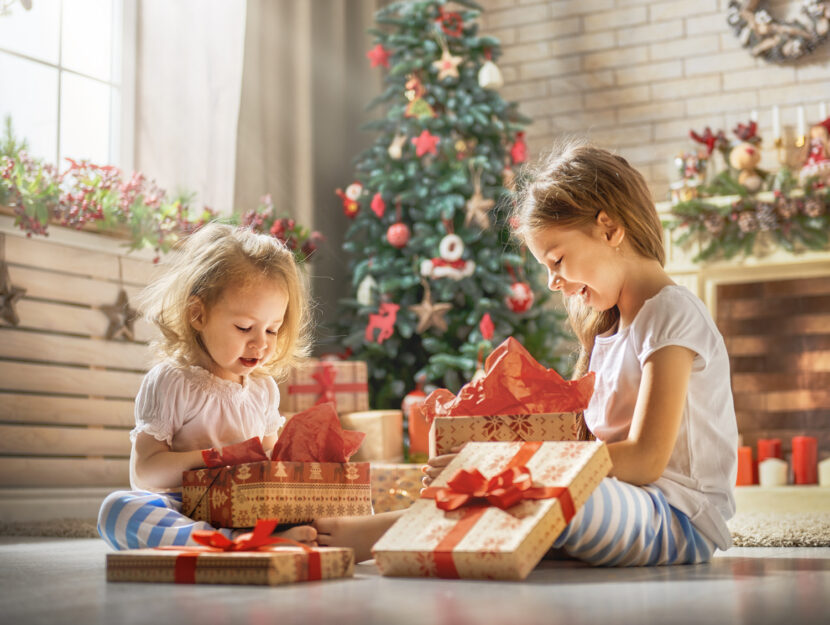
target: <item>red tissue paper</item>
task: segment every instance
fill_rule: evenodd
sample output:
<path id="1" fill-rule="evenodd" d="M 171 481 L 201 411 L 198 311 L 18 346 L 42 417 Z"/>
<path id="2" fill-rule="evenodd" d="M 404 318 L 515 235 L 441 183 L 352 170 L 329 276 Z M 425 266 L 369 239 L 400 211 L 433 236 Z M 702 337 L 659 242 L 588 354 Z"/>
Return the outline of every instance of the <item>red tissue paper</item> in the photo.
<path id="1" fill-rule="evenodd" d="M 330 402 L 316 405 L 293 416 L 285 426 L 273 449 L 271 457 L 271 461 L 308 462 L 322 462 L 345 463 L 358 450 L 366 435 L 361 432 L 342 429 L 334 404 Z"/>
<path id="2" fill-rule="evenodd" d="M 202 450 L 202 456 L 208 468 L 212 468 L 264 461 L 268 460 L 261 441 L 259 437 L 253 437 L 243 442 L 226 446 L 220 449 L 213 448 Z"/>
<path id="3" fill-rule="evenodd" d="M 464 385 L 456 396 L 446 389 L 438 389 L 432 392 L 420 408 L 422 415 L 429 423 L 435 417 L 578 412 L 586 408 L 593 392 L 595 375 L 592 371 L 578 380 L 566 381 L 554 369 L 549 369 L 538 363 L 518 341 L 510 337 L 497 347 L 485 360 L 485 374 L 482 378 Z"/>

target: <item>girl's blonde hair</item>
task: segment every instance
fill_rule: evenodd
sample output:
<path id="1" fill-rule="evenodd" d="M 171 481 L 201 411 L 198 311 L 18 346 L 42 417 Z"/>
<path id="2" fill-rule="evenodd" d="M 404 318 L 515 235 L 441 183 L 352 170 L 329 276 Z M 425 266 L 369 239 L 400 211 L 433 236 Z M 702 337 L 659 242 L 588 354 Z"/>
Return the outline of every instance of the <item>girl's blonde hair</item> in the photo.
<path id="1" fill-rule="evenodd" d="M 219 300 L 224 289 L 231 284 L 245 285 L 262 279 L 275 281 L 286 293 L 288 301 L 284 319 L 277 333 L 277 345 L 274 356 L 254 372 L 281 378 L 309 351 L 310 323 L 309 299 L 307 282 L 291 251 L 274 237 L 214 222 L 206 225 L 185 239 L 181 248 L 171 255 L 167 271 L 144 290 L 139 301 L 139 307 L 145 317 L 160 329 L 162 337 L 152 344 L 159 357 L 172 360 L 182 366 L 192 365 L 210 357 L 191 323 L 193 298 L 199 298 L 207 311 Z"/>
<path id="2" fill-rule="evenodd" d="M 532 171 L 521 192 L 512 217 L 516 233 L 522 241 L 532 234 L 551 226 L 570 228 L 588 228 L 595 224 L 599 211 L 604 211 L 616 223 L 622 226 L 633 249 L 644 258 L 658 260 L 662 266 L 665 262 L 662 227 L 645 180 L 624 158 L 580 140 L 569 139 L 559 146 Z M 596 311 L 583 304 L 580 298 L 564 298 L 569 320 L 580 345 L 574 379 L 587 373 L 595 338 L 614 327 L 620 318 L 617 306 L 605 311 Z"/>

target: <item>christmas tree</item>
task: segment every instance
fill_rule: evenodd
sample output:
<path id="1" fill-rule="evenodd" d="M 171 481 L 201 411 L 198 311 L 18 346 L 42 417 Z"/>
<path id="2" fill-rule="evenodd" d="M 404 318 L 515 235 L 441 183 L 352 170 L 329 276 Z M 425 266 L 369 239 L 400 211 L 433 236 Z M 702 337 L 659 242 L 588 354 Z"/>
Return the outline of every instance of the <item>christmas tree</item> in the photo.
<path id="1" fill-rule="evenodd" d="M 367 54 L 370 63 L 385 73 L 386 90 L 368 106 L 383 107 L 386 115 L 366 125 L 378 134 L 375 143 L 357 158 L 355 182 L 337 191 L 352 222 L 345 237 L 354 297 L 341 301 L 345 343 L 355 358 L 368 361 L 373 408 L 397 407 L 418 380 L 456 391 L 481 368 L 482 360 L 496 344 L 512 334 L 542 363 L 562 369 L 557 357 L 561 317 L 541 305 L 547 297 L 546 290 L 529 288 L 539 284 L 535 260 L 512 241 L 508 222 L 516 169 L 526 158 L 523 128 L 530 122 L 498 94 L 503 79 L 494 62 L 501 54 L 498 39 L 478 34 L 479 7 L 471 2 L 454 2 L 452 11 L 443 0 L 396 2 L 375 13 L 379 28 L 371 29 L 376 45 Z"/>

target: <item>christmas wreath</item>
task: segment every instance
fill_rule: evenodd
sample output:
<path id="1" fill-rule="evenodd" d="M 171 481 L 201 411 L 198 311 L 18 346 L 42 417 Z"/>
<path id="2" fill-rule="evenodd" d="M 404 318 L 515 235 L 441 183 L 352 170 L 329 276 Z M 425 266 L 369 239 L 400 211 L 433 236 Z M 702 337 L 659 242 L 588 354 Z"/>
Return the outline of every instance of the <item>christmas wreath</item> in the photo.
<path id="1" fill-rule="evenodd" d="M 761 0 L 731 0 L 728 7 L 727 20 L 744 48 L 748 48 L 752 54 L 773 62 L 785 62 L 794 60 L 810 53 L 826 39 L 830 28 L 830 11 L 825 2 L 817 0 L 803 0 L 798 16 L 794 20 L 788 21 L 775 20 L 766 9 L 758 9 Z"/>

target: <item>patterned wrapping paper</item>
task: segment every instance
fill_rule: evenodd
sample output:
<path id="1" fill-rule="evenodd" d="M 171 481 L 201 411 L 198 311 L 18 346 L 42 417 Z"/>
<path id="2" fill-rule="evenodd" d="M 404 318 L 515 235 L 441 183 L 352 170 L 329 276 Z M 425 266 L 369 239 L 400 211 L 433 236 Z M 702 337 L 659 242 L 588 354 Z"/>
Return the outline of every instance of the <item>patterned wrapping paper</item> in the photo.
<path id="1" fill-rule="evenodd" d="M 561 495 L 555 498 L 522 501 L 505 511 L 493 505 L 480 509 L 465 507 L 446 512 L 438 508 L 435 501 L 422 498 L 415 502 L 372 548 L 376 562 L 383 576 L 431 576 L 523 580 L 537 564 L 566 526 L 567 496 Z M 529 450 L 533 454 L 524 463 L 530 471 L 534 487 L 565 487 L 572 501 L 574 511 L 578 511 L 612 466 L 606 446 L 601 442 L 492 443 L 467 444 L 434 482 L 434 487 L 443 487 L 459 469 L 477 469 L 487 478 L 492 478 Z"/>
<path id="2" fill-rule="evenodd" d="M 272 550 L 232 552 L 212 552 L 198 553 L 192 583 L 176 579 L 178 557 L 193 553 L 183 550 L 139 549 L 108 553 L 106 560 L 108 582 L 171 582 L 209 584 L 225 584 L 276 585 L 309 580 L 309 554 L 298 548 L 276 548 Z M 320 579 L 352 577 L 354 569 L 354 550 L 347 548 L 319 547 L 314 550 L 320 554 Z"/>
<path id="3" fill-rule="evenodd" d="M 372 462 L 371 469 L 372 503 L 375 514 L 408 508 L 418 500 L 424 474 L 421 469 L 422 465 L 418 464 L 390 463 L 376 463 Z"/>
<path id="4" fill-rule="evenodd" d="M 206 521 L 215 527 L 240 528 L 252 527 L 260 518 L 279 518 L 281 523 L 305 523 L 320 517 L 372 515 L 369 463 L 331 463 L 264 461 L 214 469 L 201 469 L 183 472 L 183 513 L 196 520 Z"/>
<path id="5" fill-rule="evenodd" d="M 364 461 L 403 462 L 403 419 L 401 410 L 373 410 L 368 411 L 339 414 L 340 422 L 344 429 L 354 430 L 365 433 L 366 437 L 361 446 L 351 459 L 357 462 Z"/>
<path id="6" fill-rule="evenodd" d="M 435 417 L 430 428 L 429 439 L 429 451 L 430 457 L 447 453 L 454 447 L 462 445 L 467 442 L 551 441 L 578 440 L 579 413 L 569 412 L 567 413 L 550 413 L 503 415 Z"/>
<path id="7" fill-rule="evenodd" d="M 306 410 L 322 400 L 335 402 L 338 413 L 365 411 L 369 409 L 368 390 L 368 375 L 366 362 L 360 361 L 324 361 L 313 359 L 292 370 L 285 381 L 279 383 L 280 397 L 280 412 L 291 413 Z"/>

